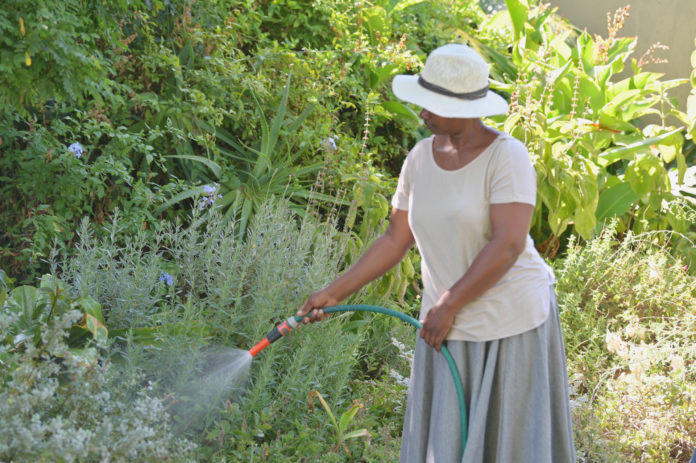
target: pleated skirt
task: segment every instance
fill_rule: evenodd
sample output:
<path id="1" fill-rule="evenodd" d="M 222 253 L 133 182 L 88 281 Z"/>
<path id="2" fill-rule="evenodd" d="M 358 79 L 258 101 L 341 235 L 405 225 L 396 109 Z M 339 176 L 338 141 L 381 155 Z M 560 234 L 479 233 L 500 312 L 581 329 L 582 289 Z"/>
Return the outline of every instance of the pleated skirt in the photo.
<path id="1" fill-rule="evenodd" d="M 468 437 L 462 454 L 461 421 L 457 394 L 450 370 L 444 357 L 418 337 L 410 382 L 401 449 L 400 463 L 557 463 L 576 462 L 572 431 L 565 354 L 554 288 L 552 287 L 551 308 L 547 320 L 537 328 L 515 336 L 487 342 L 447 341 L 447 346 L 459 370 L 465 394 L 468 418 Z"/>

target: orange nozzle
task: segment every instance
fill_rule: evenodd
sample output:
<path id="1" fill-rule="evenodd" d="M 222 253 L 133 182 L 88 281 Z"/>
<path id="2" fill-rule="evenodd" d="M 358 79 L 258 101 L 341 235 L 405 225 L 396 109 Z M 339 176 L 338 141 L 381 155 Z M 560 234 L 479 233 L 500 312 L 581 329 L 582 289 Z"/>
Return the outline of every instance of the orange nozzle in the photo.
<path id="1" fill-rule="evenodd" d="M 266 338 L 265 338 L 249 350 L 250 355 L 253 357 L 261 351 L 270 345 L 270 341 Z"/>

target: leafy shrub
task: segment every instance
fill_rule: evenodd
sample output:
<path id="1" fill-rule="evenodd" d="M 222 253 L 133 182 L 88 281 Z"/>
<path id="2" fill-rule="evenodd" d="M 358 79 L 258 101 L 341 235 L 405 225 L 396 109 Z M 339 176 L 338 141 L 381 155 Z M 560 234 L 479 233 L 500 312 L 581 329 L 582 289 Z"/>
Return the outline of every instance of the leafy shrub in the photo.
<path id="1" fill-rule="evenodd" d="M 0 128 L 0 165 L 3 183 L 0 187 L 0 225 L 4 231 L 0 252 L 1 262 L 11 275 L 26 281 L 32 279 L 32 274 L 48 271 L 46 262 L 52 252 L 67 253 L 74 240 L 77 226 L 85 215 L 101 225 L 119 209 L 122 220 L 119 224 L 133 234 L 142 228 L 156 226 L 157 222 L 152 212 L 153 206 L 169 191 L 178 191 L 176 180 L 162 188 L 150 182 L 148 173 L 134 171 L 134 164 L 139 156 L 153 156 L 152 142 L 141 133 L 130 133 L 107 122 L 94 121 L 89 114 L 59 106 L 60 115 L 42 124 L 35 119 L 14 118 L 3 119 L 8 123 Z"/>
<path id="2" fill-rule="evenodd" d="M 696 379 L 694 338 L 696 319 L 696 282 L 679 259 L 674 258 L 659 242 L 655 234 L 627 235 L 619 242 L 610 230 L 583 246 L 571 241 L 566 258 L 558 266 L 558 289 L 575 411 L 576 442 L 586 461 L 602 461 L 608 456 L 622 455 L 616 460 L 667 461 L 687 461 L 696 443 L 696 411 L 693 398 Z"/>
<path id="3" fill-rule="evenodd" d="M 361 373 L 356 367 L 363 352 L 373 352 L 373 337 L 365 337 L 366 322 L 357 322 L 348 315 L 333 317 L 332 321 L 305 327 L 262 352 L 254 359 L 246 392 L 241 398 L 237 390 L 222 391 L 214 401 L 189 400 L 178 392 L 192 389 L 206 375 L 205 347 L 248 349 L 263 338 L 274 325 L 294 313 L 309 293 L 335 278 L 346 250 L 347 235 L 339 233 L 331 222 L 320 224 L 308 213 L 303 220 L 292 214 L 284 201 L 276 200 L 265 203 L 253 219 L 249 232 L 243 240 L 237 238 L 234 222 L 224 222 L 214 213 L 210 220 L 203 220 L 197 205 L 192 208 L 192 226 L 165 225 L 154 235 L 139 234 L 127 244 L 118 235 L 118 223 L 111 224 L 114 235 L 102 239 L 83 231 L 75 256 L 62 267 L 65 277 L 79 294 L 88 295 L 101 303 L 106 326 L 121 330 L 128 345 L 117 339 L 115 345 L 125 362 L 125 370 L 144 375 L 162 395 L 172 393 L 181 403 L 201 408 L 201 419 L 186 429 L 192 439 L 207 439 L 199 449 L 201 459 L 230 454 L 244 458 L 273 450 L 284 457 L 320 455 L 336 440 L 331 435 L 307 448 L 315 433 L 283 434 L 285 430 L 300 426 L 320 427 L 324 420 L 308 416 L 306 405 L 310 391 L 317 388 L 334 410 L 345 410 L 351 402 L 349 382 Z M 150 336 L 140 336 L 140 329 L 151 327 Z M 389 335 L 380 342 L 390 345 Z M 160 279 L 164 271 L 171 279 Z"/>
<path id="4" fill-rule="evenodd" d="M 40 461 L 46 459 L 63 462 L 96 461 L 194 461 L 190 458 L 194 445 L 173 435 L 169 429 L 166 401 L 150 396 L 137 379 L 132 377 L 124 378 L 108 361 L 98 362 L 95 355 L 87 355 L 95 360 L 87 362 L 72 355 L 65 341 L 67 331 L 82 315 L 77 311 L 68 311 L 41 330 L 42 343 L 39 348 L 30 343 L 18 348 L 11 343 L 3 342 L 0 346 L 0 358 L 5 365 L 13 365 L 8 370 L 3 366 L 0 378 L 0 457 L 3 461 Z M 4 308 L 0 316 L 0 331 L 4 332 L 17 322 L 18 315 Z"/>

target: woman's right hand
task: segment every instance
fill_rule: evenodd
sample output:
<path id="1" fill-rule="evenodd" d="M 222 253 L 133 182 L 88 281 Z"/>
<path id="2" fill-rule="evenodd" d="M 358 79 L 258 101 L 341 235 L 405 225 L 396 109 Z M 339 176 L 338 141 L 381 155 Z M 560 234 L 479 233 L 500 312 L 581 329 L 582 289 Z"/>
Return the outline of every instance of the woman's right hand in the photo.
<path id="1" fill-rule="evenodd" d="M 297 313 L 298 316 L 306 316 L 303 320 L 304 323 L 310 323 L 322 320 L 327 317 L 322 308 L 336 305 L 340 302 L 336 298 L 330 295 L 325 288 L 310 295 Z"/>

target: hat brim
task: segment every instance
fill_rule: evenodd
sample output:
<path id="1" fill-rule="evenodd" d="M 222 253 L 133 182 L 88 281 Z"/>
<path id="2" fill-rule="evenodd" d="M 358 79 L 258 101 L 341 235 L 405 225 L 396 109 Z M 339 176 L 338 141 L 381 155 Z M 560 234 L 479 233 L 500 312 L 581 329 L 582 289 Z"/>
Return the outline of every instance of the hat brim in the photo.
<path id="1" fill-rule="evenodd" d="M 499 95 L 489 90 L 485 97 L 473 100 L 468 100 L 442 95 L 427 89 L 418 84 L 418 76 L 408 75 L 398 75 L 393 79 L 392 87 L 394 94 L 400 99 L 424 108 L 440 117 L 459 118 L 474 118 L 505 114 L 508 108 L 507 102 Z"/>

